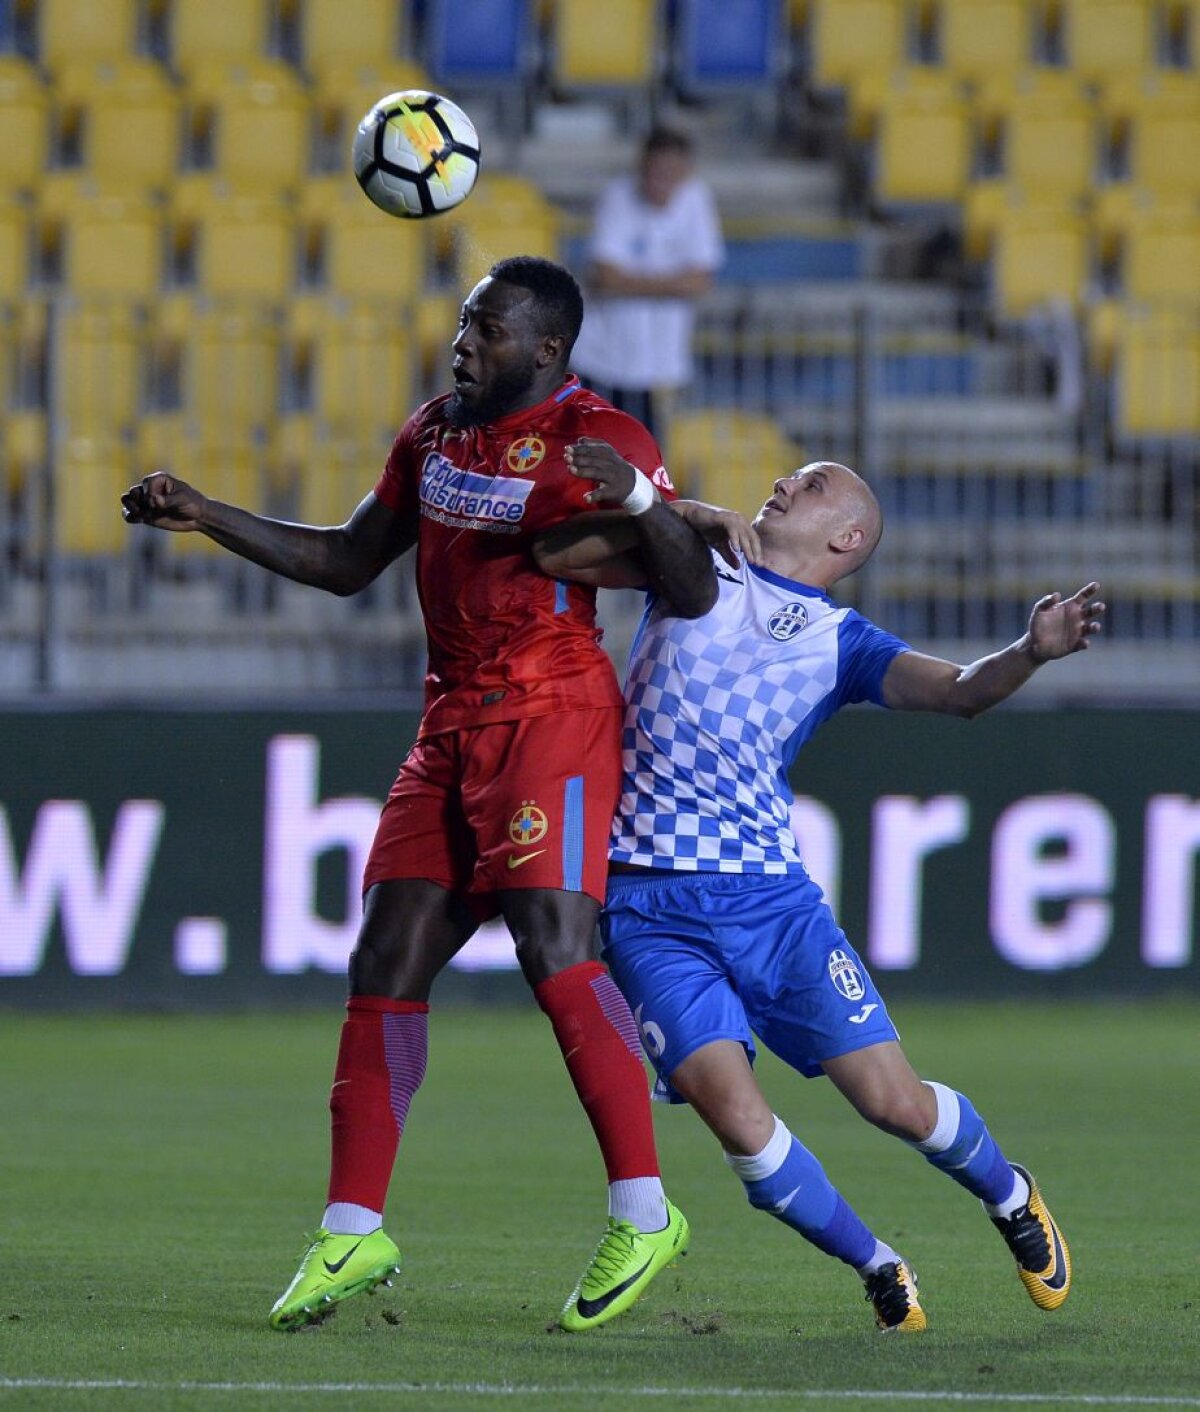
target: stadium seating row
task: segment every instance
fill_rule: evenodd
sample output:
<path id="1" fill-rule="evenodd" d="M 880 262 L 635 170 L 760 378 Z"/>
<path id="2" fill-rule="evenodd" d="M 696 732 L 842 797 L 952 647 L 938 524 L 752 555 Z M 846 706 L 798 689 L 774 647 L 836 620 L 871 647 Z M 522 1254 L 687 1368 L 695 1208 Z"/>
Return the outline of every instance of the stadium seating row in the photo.
<path id="1" fill-rule="evenodd" d="M 874 77 L 882 79 L 916 60 L 962 80 L 978 82 L 1016 74 L 1032 65 L 1054 65 L 1090 82 L 1105 82 L 1111 77 L 1158 66 L 1179 67 L 1195 63 L 1200 6 L 1193 0 L 813 0 L 806 6 L 812 52 L 811 76 L 818 85 L 841 87 Z"/>
<path id="2" fill-rule="evenodd" d="M 321 289 L 352 300 L 379 293 L 409 301 L 428 288 L 432 268 L 452 270 L 455 291 L 468 289 L 493 260 L 518 252 L 557 257 L 562 250 L 563 215 L 520 177 L 487 173 L 469 203 L 433 228 L 394 221 L 378 213 L 345 176 L 309 181 L 297 201 L 238 195 L 204 174 L 178 179 L 166 200 L 96 195 L 86 179 L 62 173 L 44 179 L 32 204 L 0 199 L 0 299 L 18 299 L 29 289 L 59 289 L 82 296 L 113 295 L 152 299 L 171 289 L 191 289 L 212 297 L 251 296 L 278 301 L 305 289 Z M 967 252 L 992 261 L 996 309 L 1018 318 L 1057 298 L 1084 307 L 1099 294 L 1118 295 L 1143 304 L 1180 303 L 1200 307 L 1200 223 L 1197 202 L 1162 202 L 1143 192 L 1110 187 L 1089 204 L 1032 198 L 1005 182 L 987 182 L 969 187 L 962 212 Z"/>
<path id="3" fill-rule="evenodd" d="M 738 0 L 604 0 L 355 0 L 149 0 L 14 0 L 0 9 L 0 48 L 23 50 L 53 73 L 81 60 L 112 60 L 149 52 L 186 77 L 208 66 L 282 56 L 314 80 L 344 68 L 418 56 L 440 81 L 466 84 L 534 84 L 543 73 L 556 93 L 641 86 L 667 79 L 692 94 L 767 85 L 795 65 L 819 86 L 842 86 L 889 73 L 915 60 L 967 80 L 995 77 L 1036 64 L 1057 64 L 1090 81 L 1159 64 L 1182 66 L 1197 63 L 1198 0 Z"/>

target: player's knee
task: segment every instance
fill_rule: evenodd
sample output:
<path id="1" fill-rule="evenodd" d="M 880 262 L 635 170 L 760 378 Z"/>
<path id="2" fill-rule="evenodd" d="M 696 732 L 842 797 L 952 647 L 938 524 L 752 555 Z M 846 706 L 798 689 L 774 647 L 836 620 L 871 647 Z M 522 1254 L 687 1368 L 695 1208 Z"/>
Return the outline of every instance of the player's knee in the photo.
<path id="1" fill-rule="evenodd" d="M 728 1098 L 718 1105 L 712 1105 L 702 1115 L 719 1140 L 724 1151 L 731 1156 L 754 1156 L 761 1152 L 771 1138 L 774 1128 L 774 1117 L 757 1096 L 753 1099 Z"/>
<path id="2" fill-rule="evenodd" d="M 427 1001 L 437 971 L 431 973 L 428 964 L 414 951 L 405 952 L 391 943 L 369 934 L 362 935 L 349 960 L 349 986 L 351 994 L 383 996 L 395 1000 Z"/>
<path id="3" fill-rule="evenodd" d="M 929 1136 L 936 1114 L 930 1115 L 928 1092 L 923 1086 L 878 1084 L 856 1097 L 856 1108 L 866 1120 L 887 1133 L 909 1141 L 922 1141 Z"/>

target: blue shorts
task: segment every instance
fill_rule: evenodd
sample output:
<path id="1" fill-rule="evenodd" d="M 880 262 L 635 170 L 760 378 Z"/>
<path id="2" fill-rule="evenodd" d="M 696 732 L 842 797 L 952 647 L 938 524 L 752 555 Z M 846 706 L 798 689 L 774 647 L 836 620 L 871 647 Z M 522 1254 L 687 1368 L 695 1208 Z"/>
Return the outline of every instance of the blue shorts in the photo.
<path id="1" fill-rule="evenodd" d="M 727 1039 L 742 1043 L 753 1062 L 755 1034 L 775 1054 L 808 1078 L 821 1074 L 822 1061 L 898 1037 L 877 989 L 828 908 L 818 887 L 804 874 L 773 875 L 698 873 L 610 875 L 601 926 L 605 959 L 636 1017 L 644 1046 L 657 1072 L 656 1097 L 682 1101 L 668 1083 L 669 1076 L 689 1055 L 710 1042 Z"/>

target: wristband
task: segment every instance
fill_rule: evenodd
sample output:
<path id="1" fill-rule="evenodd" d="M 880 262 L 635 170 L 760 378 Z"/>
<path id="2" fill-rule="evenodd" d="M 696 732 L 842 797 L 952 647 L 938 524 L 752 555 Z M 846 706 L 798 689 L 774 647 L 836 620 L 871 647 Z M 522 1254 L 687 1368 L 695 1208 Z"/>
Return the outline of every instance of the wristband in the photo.
<path id="1" fill-rule="evenodd" d="M 658 499 L 654 486 L 646 475 L 635 467 L 635 482 L 633 488 L 622 503 L 620 507 L 634 517 L 642 515 L 651 509 Z"/>

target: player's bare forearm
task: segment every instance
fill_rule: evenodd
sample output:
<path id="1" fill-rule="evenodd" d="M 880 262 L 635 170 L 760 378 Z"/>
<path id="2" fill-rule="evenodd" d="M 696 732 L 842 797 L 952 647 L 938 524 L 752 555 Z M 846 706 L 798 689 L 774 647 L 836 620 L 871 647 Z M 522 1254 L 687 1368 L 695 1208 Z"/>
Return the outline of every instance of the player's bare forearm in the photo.
<path id="1" fill-rule="evenodd" d="M 616 521 L 605 531 L 611 553 L 635 553 L 645 568 L 644 586 L 652 587 L 676 615 L 691 618 L 702 616 L 715 604 L 718 589 L 710 552 L 701 533 L 664 503 L 648 478 L 607 443 L 594 438 L 583 438 L 565 449 L 564 457 L 571 474 L 594 483 L 584 500 L 595 506 L 618 507 L 624 525 Z"/>
<path id="2" fill-rule="evenodd" d="M 316 527 L 274 520 L 207 497 L 176 477 L 155 472 L 121 496 L 125 521 L 170 531 L 202 533 L 223 547 L 279 575 L 341 595 L 355 593 L 366 585 L 390 562 L 415 542 L 415 530 L 370 493 L 344 525 L 336 527 Z"/>
<path id="3" fill-rule="evenodd" d="M 678 617 L 691 618 L 703 616 L 714 606 L 718 595 L 718 585 L 710 551 L 704 537 L 666 503 L 660 500 L 644 513 L 633 518 L 637 533 L 641 559 L 650 586 Z"/>
<path id="4" fill-rule="evenodd" d="M 1003 701 L 1019 690 L 1042 665 L 1087 649 L 1091 638 L 1100 632 L 1106 605 L 1098 599 L 1099 585 L 1093 581 L 1065 600 L 1057 593 L 1048 595 L 1034 604 L 1028 631 L 1008 647 L 963 666 L 913 652 L 900 653 L 891 663 L 883 680 L 884 703 L 895 709 L 930 710 L 970 718 Z"/>
<path id="5" fill-rule="evenodd" d="M 553 577 L 589 583 L 594 580 L 581 577 L 617 558 L 625 557 L 638 546 L 637 534 L 631 518 L 622 512 L 602 510 L 570 518 L 540 533 L 531 548 L 539 569 Z M 640 582 L 646 582 L 644 572 Z"/>
<path id="6" fill-rule="evenodd" d="M 350 595 L 369 582 L 356 572 L 343 527 L 314 527 L 269 519 L 221 502 L 209 502 L 210 516 L 200 527 L 201 532 L 224 548 L 281 576 L 340 595 Z"/>

